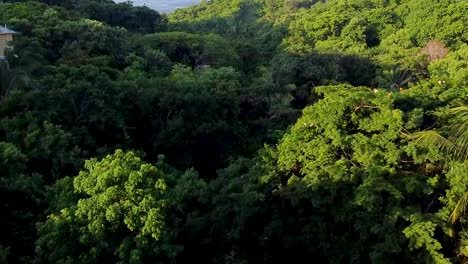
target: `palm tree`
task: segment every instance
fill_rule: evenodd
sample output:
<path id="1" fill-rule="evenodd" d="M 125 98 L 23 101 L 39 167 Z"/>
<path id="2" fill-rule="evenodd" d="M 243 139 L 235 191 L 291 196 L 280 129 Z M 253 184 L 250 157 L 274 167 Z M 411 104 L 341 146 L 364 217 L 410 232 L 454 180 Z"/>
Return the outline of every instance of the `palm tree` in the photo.
<path id="1" fill-rule="evenodd" d="M 415 141 L 421 144 L 435 146 L 447 155 L 449 159 L 463 162 L 468 161 L 468 105 L 463 105 L 458 107 L 450 109 L 450 111 L 454 116 L 456 123 L 450 127 L 448 137 L 444 137 L 438 132 L 434 130 L 430 130 L 416 133 L 411 136 Z M 463 194 L 456 204 L 450 216 L 449 221 L 450 226 L 453 226 L 460 221 L 465 214 L 468 207 L 468 192 L 464 192 Z M 468 257 L 468 233 L 462 232 L 460 242 L 458 246 L 458 252 L 460 256 Z M 450 236 L 454 235 L 453 229 L 449 228 Z"/>
<path id="2" fill-rule="evenodd" d="M 379 85 L 379 86 L 388 88 L 391 91 L 397 91 L 406 86 L 412 81 L 414 80 L 414 75 L 412 71 L 408 69 L 403 69 L 398 66 L 396 66 L 386 71 L 385 71 L 379 76 L 377 76 L 377 81 Z"/>
<path id="3" fill-rule="evenodd" d="M 401 87 L 407 85 L 411 80 L 412 82 L 413 78 L 411 71 L 407 69 L 401 69 L 400 67 L 396 67 L 391 70 L 391 76 L 389 76 L 389 84 L 390 82 L 389 89 L 392 91 L 398 91 Z"/>
<path id="4" fill-rule="evenodd" d="M 454 116 L 454 117 L 457 122 L 455 125 L 451 126 L 448 137 L 445 137 L 435 130 L 429 130 L 415 133 L 410 137 L 418 143 L 425 145 L 430 145 L 434 146 L 443 152 L 453 160 L 464 161 L 468 160 L 468 105 L 463 105 L 449 110 Z"/>

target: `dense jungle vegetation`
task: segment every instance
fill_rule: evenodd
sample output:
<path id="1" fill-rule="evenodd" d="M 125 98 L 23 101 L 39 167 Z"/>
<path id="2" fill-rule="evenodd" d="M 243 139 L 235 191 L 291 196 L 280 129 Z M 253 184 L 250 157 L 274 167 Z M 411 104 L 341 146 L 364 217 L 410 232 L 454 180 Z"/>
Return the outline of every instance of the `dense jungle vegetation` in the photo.
<path id="1" fill-rule="evenodd" d="M 165 15 L 148 8 L 105 0 L 43 0 L 39 1 L 3 1 L 0 8 L 8 27 L 18 32 L 0 67 L 0 263 L 224 263 L 228 264 L 271 263 L 468 263 L 468 122 L 468 0 L 212 0 Z"/>

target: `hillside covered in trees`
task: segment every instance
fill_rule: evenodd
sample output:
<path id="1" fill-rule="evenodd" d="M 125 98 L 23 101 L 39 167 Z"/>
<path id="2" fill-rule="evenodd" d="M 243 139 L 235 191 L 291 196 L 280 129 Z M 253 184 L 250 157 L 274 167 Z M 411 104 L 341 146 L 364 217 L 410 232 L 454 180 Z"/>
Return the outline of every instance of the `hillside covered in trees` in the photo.
<path id="1" fill-rule="evenodd" d="M 468 60 L 468 1 L 458 0 L 211 0 L 164 15 L 148 8 L 105 0 L 43 0 L 39 1 L 3 1 L 0 10 L 8 27 L 18 32 L 0 67 L 0 263 L 120 263 L 124 264 L 151 263 L 464 263 L 468 262 Z"/>

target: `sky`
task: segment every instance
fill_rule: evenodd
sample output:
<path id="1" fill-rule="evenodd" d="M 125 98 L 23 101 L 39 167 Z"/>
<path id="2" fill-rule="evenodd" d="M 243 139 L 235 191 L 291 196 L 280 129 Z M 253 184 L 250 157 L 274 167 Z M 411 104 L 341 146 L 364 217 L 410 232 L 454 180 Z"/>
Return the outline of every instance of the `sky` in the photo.
<path id="1" fill-rule="evenodd" d="M 160 12 L 167 13 L 176 9 L 181 8 L 198 3 L 201 0 L 132 0 L 135 6 L 136 5 L 145 5 L 156 10 Z M 117 2 L 124 2 L 128 0 L 126 0 L 114 0 Z"/>

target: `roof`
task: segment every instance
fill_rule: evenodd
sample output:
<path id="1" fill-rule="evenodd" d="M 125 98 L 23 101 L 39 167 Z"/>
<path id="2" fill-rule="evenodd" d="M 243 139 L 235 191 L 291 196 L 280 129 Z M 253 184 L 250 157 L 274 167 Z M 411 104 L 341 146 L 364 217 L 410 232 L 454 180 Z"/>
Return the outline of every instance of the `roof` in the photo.
<path id="1" fill-rule="evenodd" d="M 0 35 L 5 34 L 15 34 L 18 33 L 5 27 L 0 26 Z"/>

